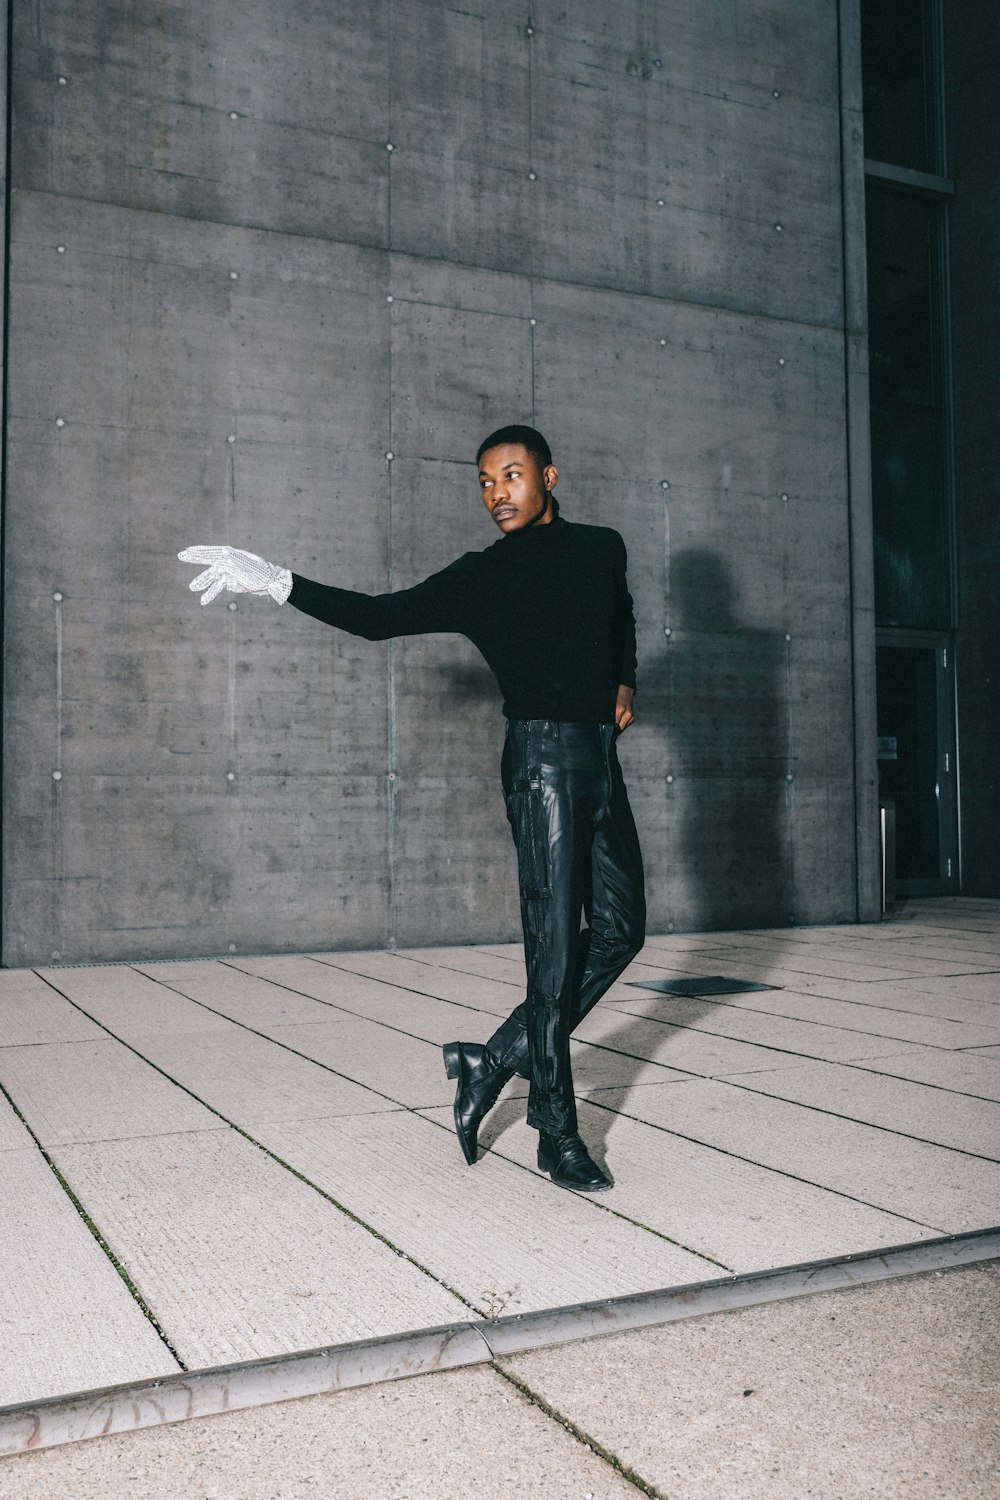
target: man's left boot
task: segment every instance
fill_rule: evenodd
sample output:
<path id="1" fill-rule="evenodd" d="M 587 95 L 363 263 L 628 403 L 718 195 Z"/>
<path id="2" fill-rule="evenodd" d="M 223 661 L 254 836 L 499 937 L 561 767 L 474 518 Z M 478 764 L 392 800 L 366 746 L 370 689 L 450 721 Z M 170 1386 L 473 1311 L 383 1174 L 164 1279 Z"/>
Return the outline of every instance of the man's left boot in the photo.
<path id="1" fill-rule="evenodd" d="M 466 1161 L 469 1165 L 476 1163 L 478 1150 L 477 1133 L 482 1120 L 496 1102 L 502 1089 L 514 1074 L 515 1069 L 502 1064 L 482 1045 L 455 1041 L 444 1045 L 443 1053 L 447 1076 L 457 1081 L 454 1109 L 455 1129 Z"/>

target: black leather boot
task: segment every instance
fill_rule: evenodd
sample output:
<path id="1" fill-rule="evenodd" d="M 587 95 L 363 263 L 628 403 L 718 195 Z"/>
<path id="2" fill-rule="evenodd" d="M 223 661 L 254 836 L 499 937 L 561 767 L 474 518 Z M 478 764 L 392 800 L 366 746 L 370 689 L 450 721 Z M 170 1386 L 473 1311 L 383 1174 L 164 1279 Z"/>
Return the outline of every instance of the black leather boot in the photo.
<path id="1" fill-rule="evenodd" d="M 613 1183 L 594 1163 L 579 1135 L 575 1132 L 556 1136 L 540 1132 L 537 1161 L 540 1169 L 549 1173 L 552 1181 L 558 1186 L 582 1192 L 596 1192 L 610 1189 Z"/>
<path id="2" fill-rule="evenodd" d="M 455 1129 L 466 1161 L 470 1165 L 476 1163 L 478 1150 L 477 1133 L 482 1120 L 495 1103 L 502 1089 L 514 1074 L 514 1068 L 501 1065 L 484 1045 L 459 1042 L 444 1044 L 443 1053 L 447 1077 L 457 1080 L 454 1108 Z"/>

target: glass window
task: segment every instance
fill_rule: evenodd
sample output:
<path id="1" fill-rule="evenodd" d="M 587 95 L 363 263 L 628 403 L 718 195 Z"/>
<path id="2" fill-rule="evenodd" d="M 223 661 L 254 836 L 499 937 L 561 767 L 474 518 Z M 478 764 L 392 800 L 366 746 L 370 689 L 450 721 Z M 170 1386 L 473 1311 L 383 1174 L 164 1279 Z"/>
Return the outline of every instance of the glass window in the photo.
<path id="1" fill-rule="evenodd" d="M 946 452 L 946 421 L 941 374 L 941 246 L 943 209 L 939 203 L 868 183 L 868 231 L 869 345 L 871 393 L 872 486 L 875 541 L 876 618 L 879 625 L 943 630 L 950 627 L 950 590 L 949 509 Z"/>
<path id="2" fill-rule="evenodd" d="M 936 8 L 933 0 L 862 0 L 862 54 L 865 155 L 868 159 L 930 173 L 943 171 L 938 152 L 936 68 L 932 39 Z"/>

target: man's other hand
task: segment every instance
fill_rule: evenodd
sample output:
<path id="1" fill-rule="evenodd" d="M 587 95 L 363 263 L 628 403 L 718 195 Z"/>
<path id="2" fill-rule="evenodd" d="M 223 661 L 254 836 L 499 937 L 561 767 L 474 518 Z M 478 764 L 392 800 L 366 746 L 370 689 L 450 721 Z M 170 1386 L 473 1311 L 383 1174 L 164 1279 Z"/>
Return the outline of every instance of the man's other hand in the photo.
<path id="1" fill-rule="evenodd" d="M 615 716 L 615 722 L 620 732 L 624 732 L 634 721 L 635 716 L 633 711 L 634 689 L 622 683 L 618 689 Z"/>

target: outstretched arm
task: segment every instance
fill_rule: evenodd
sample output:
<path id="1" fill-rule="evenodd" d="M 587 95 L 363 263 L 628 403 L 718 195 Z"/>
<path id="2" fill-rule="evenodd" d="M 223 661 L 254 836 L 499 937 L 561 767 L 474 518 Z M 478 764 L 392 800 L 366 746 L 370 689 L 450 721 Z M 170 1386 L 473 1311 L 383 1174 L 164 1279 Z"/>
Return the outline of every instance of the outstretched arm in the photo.
<path id="1" fill-rule="evenodd" d="M 311 581 L 250 553 L 224 546 L 195 546 L 178 554 L 181 560 L 209 565 L 190 584 L 191 590 L 203 591 L 202 604 L 207 604 L 222 591 L 268 594 L 280 604 L 286 602 L 323 622 L 374 641 L 405 635 L 463 630 L 468 565 L 462 559 L 410 589 L 382 595 L 371 595 Z"/>

